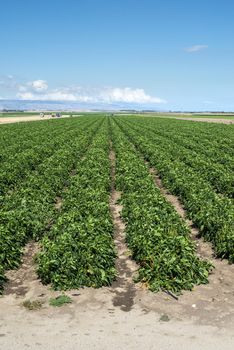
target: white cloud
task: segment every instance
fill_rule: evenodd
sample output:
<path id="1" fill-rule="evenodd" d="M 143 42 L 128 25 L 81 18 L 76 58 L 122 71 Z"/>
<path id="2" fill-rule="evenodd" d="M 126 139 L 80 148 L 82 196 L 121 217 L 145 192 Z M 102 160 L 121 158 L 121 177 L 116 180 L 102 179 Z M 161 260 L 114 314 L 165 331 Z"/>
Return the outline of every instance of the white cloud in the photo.
<path id="1" fill-rule="evenodd" d="M 135 89 L 129 87 L 121 88 L 109 88 L 111 87 L 98 88 L 66 87 L 49 90 L 47 82 L 43 80 L 38 80 L 33 82 L 27 83 L 24 85 L 20 85 L 17 94 L 17 98 L 24 100 L 58 101 L 70 101 L 90 103 L 104 103 L 108 104 L 115 103 L 124 103 L 147 104 L 157 104 L 166 103 L 166 101 L 158 97 L 154 97 L 147 94 L 144 90 L 139 88 Z"/>
<path id="2" fill-rule="evenodd" d="M 143 104 L 148 103 L 165 103 L 166 101 L 157 97 L 153 97 L 145 93 L 146 92 L 142 89 L 134 89 L 128 87 L 124 88 L 110 88 L 100 92 L 100 99 L 107 103 L 110 102 L 115 102 L 136 103 Z"/>
<path id="3" fill-rule="evenodd" d="M 11 75 L 6 76 L 0 76 L 0 87 L 9 90 L 17 99 L 35 101 L 68 101 L 93 104 L 102 104 L 109 105 L 113 104 L 120 105 L 128 104 L 148 105 L 163 104 L 168 102 L 159 97 L 152 96 L 144 91 L 142 88 L 120 87 L 113 87 L 87 88 L 78 86 L 64 87 L 50 89 L 46 80 L 39 79 L 37 80 L 25 82 L 17 81 L 15 77 Z"/>
<path id="4" fill-rule="evenodd" d="M 29 82 L 28 85 L 32 87 L 32 89 L 39 92 L 44 91 L 46 91 L 48 89 L 48 85 L 46 81 L 44 80 L 34 80 L 36 81 Z"/>
<path id="5" fill-rule="evenodd" d="M 208 45 L 196 45 L 189 47 L 185 48 L 185 51 L 191 53 L 201 51 L 208 48 Z"/>

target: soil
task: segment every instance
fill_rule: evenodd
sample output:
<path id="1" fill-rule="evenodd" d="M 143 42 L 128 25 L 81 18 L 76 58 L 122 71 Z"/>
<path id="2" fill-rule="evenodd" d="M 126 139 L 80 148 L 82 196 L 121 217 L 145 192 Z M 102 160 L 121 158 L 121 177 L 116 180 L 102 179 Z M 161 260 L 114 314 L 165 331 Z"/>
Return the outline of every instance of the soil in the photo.
<path id="1" fill-rule="evenodd" d="M 62 206 L 63 202 L 62 197 L 58 196 L 56 197 L 55 208 L 59 211 L 61 211 Z"/>
<path id="2" fill-rule="evenodd" d="M 33 286 L 34 281 L 38 279 L 34 268 L 33 258 L 39 250 L 39 244 L 31 240 L 25 247 L 21 265 L 17 270 L 11 270 L 6 273 L 6 275 L 8 282 L 5 287 L 4 292 L 5 295 L 14 295 L 18 298 L 26 295 L 30 290 Z"/>
<path id="3" fill-rule="evenodd" d="M 181 118 L 177 117 L 175 117 L 172 119 L 184 120 L 200 122 L 206 122 L 215 123 L 230 124 L 234 124 L 234 120 L 223 119 L 213 118 L 214 119 L 210 118 L 202 118 L 198 117 L 200 118 L 190 117 L 192 118 L 186 117 Z"/>
<path id="4" fill-rule="evenodd" d="M 197 251 L 201 258 L 209 258 L 215 267 L 209 278 L 209 284 L 196 286 L 193 291 L 185 291 L 177 300 L 164 292 L 154 293 L 147 290 L 144 285 L 132 283 L 132 279 L 137 269 L 137 265 L 132 260 L 124 240 L 124 234 L 125 226 L 121 218 L 122 207 L 117 203 L 122 193 L 117 192 L 114 185 L 115 171 L 115 156 L 112 150 L 110 157 L 112 164 L 112 185 L 110 207 L 113 217 L 115 229 L 115 242 L 118 256 L 116 262 L 118 273 L 116 281 L 109 287 L 99 289 L 85 288 L 66 292 L 72 299 L 72 303 L 58 307 L 49 306 L 49 299 L 59 296 L 61 292 L 52 290 L 49 286 L 44 286 L 37 277 L 35 270 L 34 256 L 40 250 L 37 242 L 30 242 L 25 248 L 21 266 L 18 270 L 10 271 L 6 274 L 9 280 L 5 288 L 4 294 L 0 299 L 0 350 L 20 349 L 21 350 L 38 348 L 54 350 L 93 349 L 104 350 L 115 349 L 178 350 L 196 350 L 200 349 L 209 350 L 232 350 L 234 343 L 234 266 L 213 257 L 212 247 L 201 239 L 197 230 L 193 228 L 192 222 L 186 222 L 192 230 L 192 235 L 197 245 Z M 178 199 L 167 192 L 163 187 L 160 179 L 155 170 L 151 168 L 151 173 L 155 178 L 155 182 L 169 202 L 173 204 L 180 215 L 186 219 L 186 213 Z M 29 310 L 22 305 L 24 301 L 38 302 L 42 307 L 35 310 Z"/>
<path id="5" fill-rule="evenodd" d="M 209 285 L 198 286 L 191 292 L 186 292 L 177 300 L 163 293 L 154 294 L 138 284 L 135 288 L 132 282 L 128 283 L 129 274 L 134 273 L 131 268 L 123 272 L 121 268 L 122 264 L 116 263 L 120 273 L 116 282 L 110 287 L 98 289 L 85 288 L 78 291 L 74 290 L 65 293 L 72 298 L 73 302 L 58 308 L 50 306 L 48 302 L 51 297 L 55 297 L 62 293 L 53 291 L 47 286 L 43 286 L 37 278 L 33 261 L 33 254 L 37 249 L 32 242 L 27 258 L 27 264 L 23 264 L 22 269 L 8 275 L 10 281 L 5 291 L 5 295 L 0 300 L 0 345 L 1 350 L 23 349 L 33 349 L 37 348 L 57 350 L 88 349 L 92 348 L 100 350 L 119 349 L 158 349 L 162 350 L 173 349 L 189 349 L 193 350 L 204 349 L 214 350 L 218 349 L 229 350 L 233 349 L 234 339 L 233 323 L 234 319 L 234 312 L 233 267 L 223 262 L 223 270 L 215 271 L 210 277 Z M 21 304 L 26 300 L 42 302 L 42 309 L 30 311 Z M 121 259 L 121 252 L 118 247 L 119 259 Z"/>
<path id="6" fill-rule="evenodd" d="M 21 122 L 35 121 L 42 120 L 47 120 L 49 119 L 56 120 L 58 119 L 70 117 L 70 115 L 63 115 L 62 117 L 58 118 L 52 118 L 51 115 L 46 115 L 42 118 L 39 114 L 38 116 L 32 115 L 33 116 L 28 115 L 27 116 L 11 117 L 6 117 L 0 118 L 0 125 L 3 124 L 7 124 Z"/>
<path id="7" fill-rule="evenodd" d="M 115 231 L 114 239 L 117 251 L 116 268 L 118 275 L 116 279 L 112 285 L 111 291 L 113 294 L 113 306 L 118 307 L 123 311 L 128 312 L 131 310 L 134 304 L 134 299 L 136 295 L 137 285 L 133 281 L 134 275 L 138 269 L 137 264 L 130 258 L 130 254 L 131 255 L 125 242 L 125 225 L 121 217 L 122 206 L 117 203 L 121 197 L 121 193 L 115 190 L 115 154 L 112 149 L 112 145 L 110 142 L 111 152 L 110 150 L 111 169 L 112 187 L 111 185 L 110 209 L 112 214 Z"/>

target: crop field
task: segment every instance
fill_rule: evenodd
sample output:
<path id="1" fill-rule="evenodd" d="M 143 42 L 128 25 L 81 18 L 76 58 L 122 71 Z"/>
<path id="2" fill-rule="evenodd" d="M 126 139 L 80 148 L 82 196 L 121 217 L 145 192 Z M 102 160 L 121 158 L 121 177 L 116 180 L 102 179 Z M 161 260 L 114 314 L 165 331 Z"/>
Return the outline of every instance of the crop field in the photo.
<path id="1" fill-rule="evenodd" d="M 182 112 L 180 113 L 175 114 L 173 113 L 161 113 L 156 114 L 146 113 L 149 115 L 161 117 L 167 117 L 184 118 L 186 121 L 186 118 L 202 119 L 206 118 L 206 119 L 229 120 L 233 120 L 234 118 L 234 114 L 227 114 L 229 113 L 220 114 L 215 113 L 207 114 L 203 113 L 199 114 L 191 113 L 183 114 Z"/>
<path id="2" fill-rule="evenodd" d="M 185 218 L 181 217 L 173 204 L 169 202 L 155 182 L 151 169 L 160 178 L 165 189 L 178 198 L 186 211 L 186 215 L 199 231 L 199 235 L 211 243 L 215 257 L 228 260 L 230 264 L 234 263 L 234 159 L 233 155 L 234 129 L 232 125 L 219 125 L 155 118 L 95 115 L 64 120 L 48 121 L 1 126 L 0 169 L 0 283 L 2 292 L 7 281 L 6 272 L 20 267 L 24 245 L 38 240 L 40 248 L 36 256 L 36 271 L 42 283 L 49 284 L 56 290 L 66 290 L 84 287 L 99 287 L 112 285 L 119 273 L 116 263 L 118 250 L 114 242 L 114 222 L 110 207 L 111 190 L 115 188 L 121 195 L 118 201 L 122 208 L 121 217 L 125 225 L 125 239 L 132 259 L 136 261 L 138 269 L 133 281 L 142 283 L 152 291 L 165 290 L 178 295 L 185 290 L 191 290 L 196 285 L 208 283 L 213 266 L 208 260 L 197 253 L 195 243 Z M 110 157 L 110 151 L 115 155 L 115 175 L 111 174 L 113 166 Z"/>

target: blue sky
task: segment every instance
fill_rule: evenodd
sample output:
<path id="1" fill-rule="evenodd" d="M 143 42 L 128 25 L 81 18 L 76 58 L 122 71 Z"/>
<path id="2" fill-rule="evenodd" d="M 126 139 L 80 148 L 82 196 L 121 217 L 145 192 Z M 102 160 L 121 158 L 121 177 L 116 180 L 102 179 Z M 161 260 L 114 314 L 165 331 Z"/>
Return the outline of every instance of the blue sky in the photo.
<path id="1" fill-rule="evenodd" d="M 193 110 L 234 110 L 234 1 L 228 0 L 166 0 L 162 1 L 152 0 L 56 0 L 45 1 L 9 0 L 1 3 L 0 40 L 0 99 L 61 100 L 85 103 L 89 105 L 101 105 L 138 106 L 142 108 Z"/>

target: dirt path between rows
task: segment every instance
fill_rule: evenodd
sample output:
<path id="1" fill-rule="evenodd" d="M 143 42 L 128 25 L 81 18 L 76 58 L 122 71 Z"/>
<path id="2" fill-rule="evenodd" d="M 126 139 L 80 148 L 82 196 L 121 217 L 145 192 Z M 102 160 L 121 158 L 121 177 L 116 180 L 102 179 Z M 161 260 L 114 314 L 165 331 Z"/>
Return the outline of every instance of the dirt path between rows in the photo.
<path id="1" fill-rule="evenodd" d="M 121 217 L 122 206 L 117 202 L 121 197 L 121 193 L 115 190 L 115 160 L 116 162 L 115 154 L 112 147 L 112 143 L 110 141 L 110 156 L 109 156 L 111 163 L 111 176 L 112 184 L 110 202 L 110 209 L 112 214 L 115 232 L 114 238 L 117 251 L 116 268 L 118 275 L 112 286 L 111 291 L 114 295 L 113 300 L 113 306 L 118 307 L 123 311 L 129 312 L 132 308 L 134 304 L 134 299 L 136 295 L 137 285 L 133 281 L 134 275 L 138 268 L 137 264 L 132 260 L 130 258 L 129 251 L 127 246 L 125 242 L 125 225 Z"/>

